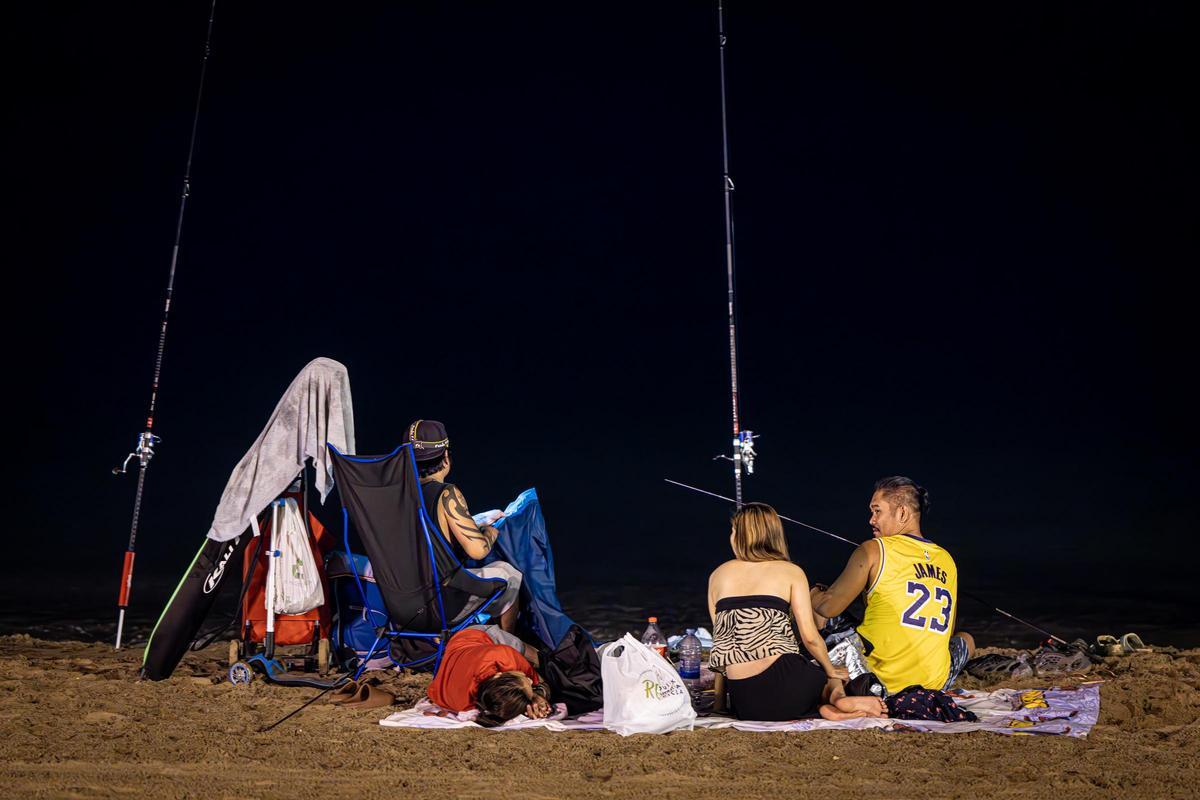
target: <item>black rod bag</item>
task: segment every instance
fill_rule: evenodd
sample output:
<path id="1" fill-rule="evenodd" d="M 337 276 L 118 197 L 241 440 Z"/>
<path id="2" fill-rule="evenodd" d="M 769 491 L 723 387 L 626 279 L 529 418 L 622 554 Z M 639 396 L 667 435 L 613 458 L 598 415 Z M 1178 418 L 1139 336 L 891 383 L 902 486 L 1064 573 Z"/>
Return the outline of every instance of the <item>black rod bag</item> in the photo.
<path id="1" fill-rule="evenodd" d="M 603 706 L 603 692 L 599 657 L 588 635 L 576 624 L 572 624 L 555 649 L 539 648 L 539 671 L 551 688 L 551 701 L 565 703 L 570 717 L 597 710 Z"/>
<path id="2" fill-rule="evenodd" d="M 170 677 L 195 637 L 214 603 L 221 587 L 228 579 L 229 574 L 236 574 L 241 579 L 243 550 L 254 535 L 248 530 L 233 539 L 222 543 L 207 537 L 169 600 L 152 632 L 143 655 L 142 677 L 152 680 L 162 680 Z"/>

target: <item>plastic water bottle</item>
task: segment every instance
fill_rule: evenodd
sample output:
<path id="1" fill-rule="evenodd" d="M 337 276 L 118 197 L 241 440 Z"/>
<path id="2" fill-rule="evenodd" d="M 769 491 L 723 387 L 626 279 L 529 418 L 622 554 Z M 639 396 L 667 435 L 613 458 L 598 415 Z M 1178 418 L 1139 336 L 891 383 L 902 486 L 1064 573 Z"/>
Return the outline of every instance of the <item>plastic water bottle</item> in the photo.
<path id="1" fill-rule="evenodd" d="M 657 617 L 653 616 L 648 618 L 648 625 L 641 639 L 642 643 L 649 647 L 666 660 L 667 659 L 668 643 L 657 623 Z"/>
<path id="2" fill-rule="evenodd" d="M 693 697 L 699 692 L 700 686 L 701 655 L 702 651 L 701 643 L 696 635 L 696 629 L 692 628 L 686 630 L 686 635 L 680 642 L 678 646 L 679 658 L 679 675 Z"/>

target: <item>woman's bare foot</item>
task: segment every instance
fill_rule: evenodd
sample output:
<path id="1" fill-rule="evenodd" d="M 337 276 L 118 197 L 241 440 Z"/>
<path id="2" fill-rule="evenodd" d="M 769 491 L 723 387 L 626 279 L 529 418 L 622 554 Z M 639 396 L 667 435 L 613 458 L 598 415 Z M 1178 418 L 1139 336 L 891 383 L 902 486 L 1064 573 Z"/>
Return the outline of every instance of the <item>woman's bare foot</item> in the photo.
<path id="1" fill-rule="evenodd" d="M 835 701 L 836 708 L 840 711 L 849 713 L 862 712 L 862 716 L 877 717 L 887 717 L 887 704 L 880 698 L 873 696 L 844 696 Z"/>

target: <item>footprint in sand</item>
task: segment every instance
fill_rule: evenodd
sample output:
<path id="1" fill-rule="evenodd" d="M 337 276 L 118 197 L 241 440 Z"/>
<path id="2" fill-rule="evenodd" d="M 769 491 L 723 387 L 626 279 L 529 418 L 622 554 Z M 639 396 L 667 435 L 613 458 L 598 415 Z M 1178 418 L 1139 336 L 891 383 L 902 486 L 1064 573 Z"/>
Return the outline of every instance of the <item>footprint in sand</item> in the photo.
<path id="1" fill-rule="evenodd" d="M 108 723 L 122 721 L 127 718 L 123 715 L 115 712 L 99 711 L 89 713 L 83 717 L 83 722 L 96 723 Z"/>

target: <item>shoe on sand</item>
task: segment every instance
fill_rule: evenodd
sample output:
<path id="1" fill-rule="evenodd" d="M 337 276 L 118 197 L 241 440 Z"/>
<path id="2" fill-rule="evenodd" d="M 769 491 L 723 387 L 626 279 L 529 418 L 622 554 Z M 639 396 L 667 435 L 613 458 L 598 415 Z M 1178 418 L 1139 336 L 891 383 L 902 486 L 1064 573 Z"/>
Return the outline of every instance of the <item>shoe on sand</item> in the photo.
<path id="1" fill-rule="evenodd" d="M 340 705 L 354 698 L 359 690 L 359 682 L 354 680 L 348 680 L 330 693 L 327 701 L 336 705 Z"/>
<path id="2" fill-rule="evenodd" d="M 361 684 L 353 699 L 340 704 L 342 708 L 369 709 L 390 706 L 395 703 L 395 695 L 371 684 Z"/>
<path id="3" fill-rule="evenodd" d="M 1145 645 L 1143 641 L 1137 633 L 1127 633 L 1121 637 L 1120 642 L 1122 653 L 1127 654 L 1131 654 L 1137 652 L 1152 652 L 1152 649 Z"/>
<path id="4" fill-rule="evenodd" d="M 1123 650 L 1121 642 L 1111 635 L 1105 634 L 1097 637 L 1096 641 L 1090 648 L 1093 654 L 1103 657 L 1107 657 L 1118 656 L 1122 654 Z"/>
<path id="5" fill-rule="evenodd" d="M 993 653 L 974 658 L 966 664 L 965 669 L 970 675 L 983 680 L 1016 679 L 1031 677 L 1034 673 L 1033 667 L 1030 663 L 1028 654 L 1022 653 L 1015 657 L 1011 657 Z"/>
<path id="6" fill-rule="evenodd" d="M 1064 652 L 1051 648 L 1044 648 L 1034 656 L 1034 670 L 1039 677 L 1088 672 L 1092 666 L 1092 662 L 1087 653 L 1082 651 Z"/>

